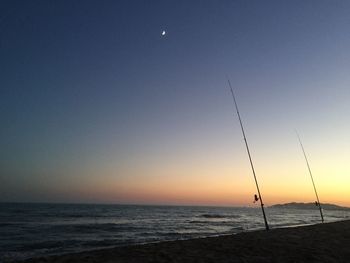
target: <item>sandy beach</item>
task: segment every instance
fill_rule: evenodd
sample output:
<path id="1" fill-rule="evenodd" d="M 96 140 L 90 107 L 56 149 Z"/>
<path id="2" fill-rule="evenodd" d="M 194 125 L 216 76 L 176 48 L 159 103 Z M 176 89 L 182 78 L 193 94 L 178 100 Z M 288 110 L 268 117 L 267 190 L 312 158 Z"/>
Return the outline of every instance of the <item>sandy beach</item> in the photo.
<path id="1" fill-rule="evenodd" d="M 34 259 L 30 259 L 24 262 L 55 262 L 59 263 L 68 262 L 176 262 L 349 262 L 350 254 L 350 220 L 338 222 L 288 228 L 273 229 L 268 232 L 264 231 L 258 231 L 242 233 L 233 235 L 187 240 L 165 242 L 125 247 L 121 247 L 57 256 L 46 257 Z"/>

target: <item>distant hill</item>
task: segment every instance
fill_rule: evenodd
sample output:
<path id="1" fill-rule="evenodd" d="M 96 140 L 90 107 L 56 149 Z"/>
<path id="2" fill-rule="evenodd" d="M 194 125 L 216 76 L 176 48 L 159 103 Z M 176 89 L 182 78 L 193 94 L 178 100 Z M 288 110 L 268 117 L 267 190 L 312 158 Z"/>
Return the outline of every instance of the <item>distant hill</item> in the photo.
<path id="1" fill-rule="evenodd" d="M 278 208 L 297 209 L 313 209 L 316 207 L 315 203 L 304 203 L 290 202 L 292 203 L 278 204 L 270 206 L 270 208 Z M 345 210 L 350 211 L 350 207 L 346 207 L 335 205 L 336 204 L 321 203 L 322 208 L 325 210 Z"/>

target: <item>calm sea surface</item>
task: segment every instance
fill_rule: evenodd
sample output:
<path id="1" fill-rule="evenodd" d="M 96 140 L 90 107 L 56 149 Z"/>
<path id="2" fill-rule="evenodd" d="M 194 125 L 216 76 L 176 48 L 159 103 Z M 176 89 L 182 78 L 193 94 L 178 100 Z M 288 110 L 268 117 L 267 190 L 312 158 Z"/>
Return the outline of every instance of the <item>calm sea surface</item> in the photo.
<path id="1" fill-rule="evenodd" d="M 16 259 L 22 259 L 44 255 L 57 254 L 132 244 L 211 236 L 236 233 L 264 228 L 260 209 L 254 208 L 219 207 L 164 206 L 109 205 L 25 204 L 14 204 L 0 203 L 0 262 Z M 265 208 L 271 228 L 318 223 L 320 220 L 318 211 L 316 207 L 311 210 Z M 326 222 L 350 219 L 350 212 L 342 211 L 330 211 L 324 210 Z"/>

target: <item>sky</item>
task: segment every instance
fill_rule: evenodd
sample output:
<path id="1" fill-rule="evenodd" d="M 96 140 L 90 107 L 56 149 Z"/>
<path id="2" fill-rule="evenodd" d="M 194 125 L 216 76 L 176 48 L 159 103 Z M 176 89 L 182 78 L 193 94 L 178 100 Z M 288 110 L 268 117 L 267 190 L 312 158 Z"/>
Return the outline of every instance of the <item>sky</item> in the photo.
<path id="1" fill-rule="evenodd" d="M 265 205 L 295 201 L 302 202 L 315 202 L 314 191 L 295 131 L 299 132 L 307 154 L 321 202 L 350 206 L 350 121 L 350 1 L 248 1 L 242 0 L 204 1 L 167 0 L 89 1 L 17 1 L 2 0 L 0 6 L 0 202 L 52 202 L 142 204 L 255 206 L 253 199 L 256 189 L 240 128 L 227 82 L 228 76 L 234 88 Z"/>

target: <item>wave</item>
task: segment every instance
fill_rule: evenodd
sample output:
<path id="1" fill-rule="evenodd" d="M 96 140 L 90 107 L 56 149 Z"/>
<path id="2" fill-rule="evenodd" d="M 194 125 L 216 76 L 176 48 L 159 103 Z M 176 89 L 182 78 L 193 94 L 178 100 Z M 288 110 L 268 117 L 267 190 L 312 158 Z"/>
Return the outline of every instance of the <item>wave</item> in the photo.
<path id="1" fill-rule="evenodd" d="M 68 245 L 67 242 L 61 241 L 42 241 L 44 242 L 39 242 L 27 244 L 25 244 L 18 249 L 19 250 L 29 250 L 46 249 L 51 249 L 59 247 L 63 247 L 64 245 Z M 75 243 L 72 241 L 70 241 L 71 244 Z"/>
<path id="2" fill-rule="evenodd" d="M 212 219 L 219 218 L 238 218 L 242 217 L 239 215 L 235 215 L 229 214 L 231 215 L 223 214 L 202 214 L 197 217 L 208 218 L 214 218 Z"/>
<path id="3" fill-rule="evenodd" d="M 145 229 L 147 229 L 146 226 L 135 225 L 127 223 L 122 224 L 110 223 L 90 223 L 86 224 L 77 224 L 57 225 L 52 225 L 48 231 L 58 232 L 71 233 L 78 234 L 78 235 L 91 233 L 92 234 L 97 234 L 98 232 L 103 233 L 119 233 L 138 232 L 142 231 Z"/>

